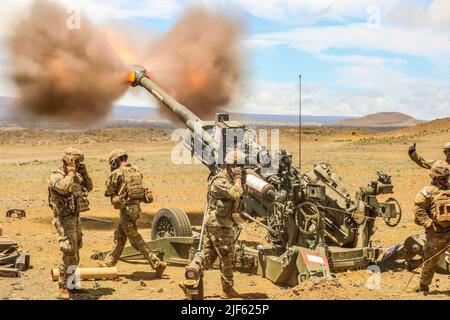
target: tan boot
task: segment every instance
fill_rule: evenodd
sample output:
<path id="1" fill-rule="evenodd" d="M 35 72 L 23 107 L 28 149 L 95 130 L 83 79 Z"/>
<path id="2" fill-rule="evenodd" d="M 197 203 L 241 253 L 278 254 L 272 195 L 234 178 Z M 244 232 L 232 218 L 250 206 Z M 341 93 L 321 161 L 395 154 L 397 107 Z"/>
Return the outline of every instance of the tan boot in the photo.
<path id="1" fill-rule="evenodd" d="M 225 299 L 240 298 L 241 296 L 238 292 L 237 293 L 233 287 L 229 287 L 231 288 L 223 289 L 221 296 L 220 294 L 220 298 L 222 299 Z"/>
<path id="2" fill-rule="evenodd" d="M 160 263 L 156 269 L 155 268 L 156 276 L 156 277 L 161 278 L 164 273 L 164 272 L 167 267 L 167 263 L 165 262 L 160 262 Z"/>
<path id="3" fill-rule="evenodd" d="M 70 294 L 68 289 L 66 288 L 60 288 L 59 291 L 58 299 L 61 300 L 69 300 L 70 298 Z"/>

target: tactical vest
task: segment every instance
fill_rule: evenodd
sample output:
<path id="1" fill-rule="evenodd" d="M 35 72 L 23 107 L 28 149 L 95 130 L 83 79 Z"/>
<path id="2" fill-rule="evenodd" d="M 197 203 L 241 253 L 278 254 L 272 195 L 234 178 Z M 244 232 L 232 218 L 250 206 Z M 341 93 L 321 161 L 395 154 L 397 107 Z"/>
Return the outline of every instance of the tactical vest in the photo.
<path id="1" fill-rule="evenodd" d="M 126 203 L 137 203 L 143 201 L 146 191 L 143 184 L 143 179 L 140 170 L 136 167 L 130 165 L 126 165 L 121 167 L 123 171 L 124 175 L 124 185 L 122 185 L 121 189 L 124 189 L 124 192 L 119 192 L 119 197 L 123 197 Z"/>
<path id="2" fill-rule="evenodd" d="M 60 194 L 54 190 L 50 185 L 48 191 L 48 203 L 49 207 L 54 211 L 55 216 L 65 216 L 83 212 L 89 211 L 89 201 L 87 195 L 87 190 L 81 184 L 81 179 L 77 176 L 75 177 L 76 183 L 71 184 L 69 193 L 65 195 Z M 62 174 L 64 177 L 65 173 L 59 170 L 55 172 Z"/>
<path id="3" fill-rule="evenodd" d="M 225 177 L 219 174 L 215 176 L 209 181 L 209 185 L 207 198 L 208 204 L 208 213 L 207 224 L 211 226 L 217 226 L 227 228 L 232 228 L 234 224 L 232 213 L 237 212 L 241 209 L 237 207 L 240 201 L 234 201 L 229 199 L 223 198 L 218 198 L 213 196 L 211 190 L 212 190 L 212 186 L 215 180 L 220 177 Z"/>
<path id="4" fill-rule="evenodd" d="M 432 213 L 432 217 L 435 222 L 440 225 L 445 229 L 450 228 L 450 190 L 440 190 L 432 194 L 433 200 L 433 205 L 431 213 Z"/>

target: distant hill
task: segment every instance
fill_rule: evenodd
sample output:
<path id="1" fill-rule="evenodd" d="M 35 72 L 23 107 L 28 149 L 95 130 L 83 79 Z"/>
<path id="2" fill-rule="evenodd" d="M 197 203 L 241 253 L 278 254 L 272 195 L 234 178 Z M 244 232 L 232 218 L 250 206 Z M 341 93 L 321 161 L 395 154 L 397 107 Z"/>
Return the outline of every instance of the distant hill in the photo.
<path id="1" fill-rule="evenodd" d="M 414 134 L 427 132 L 444 131 L 442 130 L 448 131 L 450 128 L 450 117 L 446 117 L 448 118 L 444 118 L 436 119 L 432 121 L 421 123 L 417 125 L 409 127 L 396 130 L 395 133 L 400 135 L 401 134 Z"/>
<path id="2" fill-rule="evenodd" d="M 325 116 L 303 115 L 296 115 L 262 114 L 240 113 L 230 113 L 231 117 L 236 120 L 242 121 L 261 122 L 270 122 L 293 123 L 298 124 L 301 119 L 302 124 L 308 124 L 313 123 L 325 125 L 329 125 L 346 118 L 342 116 Z"/>
<path id="3" fill-rule="evenodd" d="M 367 128 L 394 128 L 409 127 L 426 122 L 424 121 L 418 120 L 408 115 L 402 113 L 396 112 L 381 112 L 379 113 L 371 114 L 363 117 L 346 119 L 336 122 L 333 126 L 344 127 Z"/>
<path id="4" fill-rule="evenodd" d="M 230 112 L 230 118 L 244 123 L 259 124 L 265 124 L 275 126 L 281 124 L 287 126 L 298 126 L 301 119 L 302 125 L 309 126 L 327 126 L 332 125 L 336 122 L 347 118 L 342 116 L 325 116 L 303 115 L 294 115 L 274 114 L 270 115 L 266 114 L 240 113 Z M 161 117 L 156 108 L 150 107 L 135 107 L 131 106 L 115 105 L 112 110 L 109 121 L 105 126 L 117 125 L 124 126 L 142 126 L 142 125 L 159 127 L 159 125 L 167 126 L 168 120 Z M 8 124 L 22 119 L 23 115 L 14 115 L 11 113 L 12 107 L 18 102 L 17 98 L 7 97 L 0 97 L 0 125 L 6 126 Z"/>

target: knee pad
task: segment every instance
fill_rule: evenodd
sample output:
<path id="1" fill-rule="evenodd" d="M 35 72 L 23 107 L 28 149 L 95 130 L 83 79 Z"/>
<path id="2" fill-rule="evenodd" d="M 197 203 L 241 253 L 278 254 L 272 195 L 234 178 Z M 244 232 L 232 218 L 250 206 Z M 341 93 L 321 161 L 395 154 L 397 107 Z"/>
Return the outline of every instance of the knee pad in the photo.
<path id="1" fill-rule="evenodd" d="M 59 247 L 61 252 L 65 254 L 72 255 L 76 254 L 75 253 L 74 243 L 67 238 L 68 237 L 64 237 L 59 239 Z"/>

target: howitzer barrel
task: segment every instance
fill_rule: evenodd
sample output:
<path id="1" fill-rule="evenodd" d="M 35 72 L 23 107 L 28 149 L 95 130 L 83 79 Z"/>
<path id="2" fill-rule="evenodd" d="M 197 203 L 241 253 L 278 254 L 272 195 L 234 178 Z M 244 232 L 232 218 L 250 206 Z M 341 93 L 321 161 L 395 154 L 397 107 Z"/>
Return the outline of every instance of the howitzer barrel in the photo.
<path id="1" fill-rule="evenodd" d="M 152 94 L 157 99 L 162 103 L 184 123 L 190 131 L 196 134 L 200 133 L 204 142 L 213 149 L 216 154 L 219 149 L 218 145 L 210 135 L 209 133 L 202 129 L 202 120 L 198 117 L 185 106 L 177 101 L 162 89 L 154 82 L 149 77 L 145 68 L 138 66 L 136 70 L 130 73 L 128 80 L 132 87 L 140 86 L 144 88 Z"/>
<path id="2" fill-rule="evenodd" d="M 132 72 L 129 76 L 129 81 L 133 87 L 138 86 L 138 85 L 144 87 L 148 91 L 156 98 L 173 112 L 179 119 L 189 127 L 189 129 L 194 130 L 195 121 L 201 121 L 198 117 L 187 108 L 181 104 L 173 98 L 162 89 L 148 77 L 147 72 L 143 67 L 138 67 L 136 71 Z"/>

